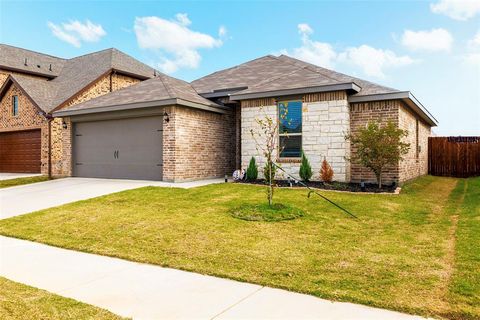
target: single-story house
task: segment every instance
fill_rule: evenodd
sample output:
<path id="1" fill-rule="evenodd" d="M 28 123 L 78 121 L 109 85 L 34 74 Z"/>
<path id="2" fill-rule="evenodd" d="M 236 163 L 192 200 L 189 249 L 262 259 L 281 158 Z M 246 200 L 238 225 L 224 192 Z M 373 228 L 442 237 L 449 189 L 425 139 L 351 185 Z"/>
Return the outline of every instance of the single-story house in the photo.
<path id="1" fill-rule="evenodd" d="M 54 175 L 181 181 L 231 175 L 234 169 L 246 168 L 251 157 L 256 156 L 260 169 L 265 161 L 257 150 L 250 131 L 257 126 L 255 119 L 266 113 L 279 121 L 289 131 L 289 135 L 279 134 L 278 141 L 282 151 L 276 154 L 276 159 L 288 173 L 298 176 L 301 151 L 305 153 L 312 165 L 314 179 L 318 179 L 321 162 L 325 157 L 333 167 L 335 181 L 375 180 L 373 174 L 367 169 L 346 160 L 354 151 L 344 137 L 346 133 L 357 130 L 371 120 L 392 121 L 409 132 L 407 139 L 412 147 L 404 160 L 388 169 L 384 177 L 385 181 L 401 182 L 427 173 L 428 137 L 431 133 L 431 127 L 437 124 L 436 120 L 409 91 L 400 91 L 336 72 L 283 55 L 277 56 L 268 55 L 203 77 L 190 83 L 153 71 L 154 77 L 139 79 L 136 83 L 81 102 L 59 105 L 49 110 L 58 133 L 59 149 L 53 158 L 59 170 L 53 170 Z M 2 118 L 14 108 L 4 96 L 16 81 L 9 75 L 10 85 L 4 84 L 0 92 Z M 279 109 L 288 106 L 288 122 L 279 118 Z M 42 97 L 51 95 L 45 90 Z"/>

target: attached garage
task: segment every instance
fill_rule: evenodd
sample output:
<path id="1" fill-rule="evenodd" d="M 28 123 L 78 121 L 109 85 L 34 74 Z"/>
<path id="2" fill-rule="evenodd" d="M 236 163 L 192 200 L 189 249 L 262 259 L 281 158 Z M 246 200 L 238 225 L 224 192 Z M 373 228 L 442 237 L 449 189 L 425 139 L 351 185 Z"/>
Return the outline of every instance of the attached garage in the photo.
<path id="1" fill-rule="evenodd" d="M 157 180 L 162 180 L 163 168 L 163 116 L 151 116 L 147 117 L 83 122 L 75 123 L 73 131 L 73 175 L 81 177 Z"/>
<path id="2" fill-rule="evenodd" d="M 159 75 L 152 79 L 146 80 L 137 84 L 55 112 L 54 117 L 63 117 L 65 140 L 67 146 L 71 143 L 71 153 L 64 153 L 65 161 L 71 163 L 71 175 L 79 177 L 180 181 L 219 177 L 232 172 L 231 161 L 232 155 L 230 142 L 234 131 L 233 114 L 229 108 L 217 104 L 198 95 L 189 83 L 163 75 Z"/>
<path id="3" fill-rule="evenodd" d="M 41 173 L 41 132 L 40 128 L 35 130 L 31 130 L 0 133 L 0 172 L 29 173 Z"/>

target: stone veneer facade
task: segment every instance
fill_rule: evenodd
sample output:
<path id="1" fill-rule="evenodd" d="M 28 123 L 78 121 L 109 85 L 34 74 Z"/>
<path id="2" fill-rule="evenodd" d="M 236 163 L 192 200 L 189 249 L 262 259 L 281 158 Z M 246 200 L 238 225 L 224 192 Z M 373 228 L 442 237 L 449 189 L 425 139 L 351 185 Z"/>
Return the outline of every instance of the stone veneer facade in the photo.
<path id="1" fill-rule="evenodd" d="M 39 129 L 41 130 L 41 174 L 48 174 L 48 156 L 49 134 L 48 121 L 44 116 L 40 115 L 41 110 L 39 110 L 25 93 L 13 83 L 0 101 L 0 132 L 6 132 Z M 51 121 L 51 154 L 52 176 L 71 176 L 71 152 L 72 130 L 69 118 L 56 118 Z M 68 106 L 87 101 L 91 99 L 108 93 L 137 83 L 142 80 L 112 72 L 97 80 L 76 94 L 65 103 L 61 105 L 58 109 Z M 13 95 L 17 95 L 19 99 L 19 115 L 14 117 L 11 113 L 11 103 Z M 16 74 L 18 73 L 0 70 L 0 87 L 3 85 L 9 74 Z M 67 125 L 67 129 L 62 128 L 64 119 Z M 31 77 L 42 78 L 36 76 Z"/>
<path id="2" fill-rule="evenodd" d="M 235 167 L 235 110 L 231 109 L 227 114 L 221 114 L 180 106 L 173 106 L 165 109 L 169 116 L 169 122 L 163 124 L 163 181 L 184 181 L 217 177 L 222 177 L 227 174 L 231 175 Z"/>
<path id="3" fill-rule="evenodd" d="M 349 143 L 345 141 L 344 136 L 349 131 L 350 119 L 349 106 L 346 93 L 341 91 L 327 93 L 309 94 L 302 97 L 302 148 L 312 167 L 313 175 L 312 180 L 319 180 L 321 163 L 325 157 L 334 170 L 334 180 L 339 181 L 350 181 L 350 164 L 346 159 L 350 154 L 350 148 Z M 261 178 L 265 159 L 257 150 L 255 141 L 251 134 L 251 130 L 257 133 L 259 127 L 256 120 L 264 114 L 273 119 L 278 119 L 278 109 L 274 99 L 242 100 L 241 117 L 241 160 L 242 168 L 247 168 L 251 157 L 255 156 L 259 169 L 259 174 Z M 279 159 L 276 152 L 275 156 L 283 169 L 289 174 L 295 177 L 299 177 L 300 159 Z M 277 177 L 286 179 L 284 173 L 278 172 Z"/>

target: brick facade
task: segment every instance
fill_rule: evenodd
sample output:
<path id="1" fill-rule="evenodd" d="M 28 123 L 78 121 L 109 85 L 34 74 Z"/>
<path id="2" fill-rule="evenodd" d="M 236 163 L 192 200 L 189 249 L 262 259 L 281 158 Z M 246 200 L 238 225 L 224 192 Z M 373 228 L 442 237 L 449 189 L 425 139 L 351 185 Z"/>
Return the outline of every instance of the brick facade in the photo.
<path id="1" fill-rule="evenodd" d="M 40 114 L 40 109 L 34 105 L 30 98 L 23 93 L 24 92 L 13 83 L 0 101 L 0 132 L 23 131 L 21 130 L 41 129 L 41 173 L 46 174 L 48 173 L 48 122 L 44 116 Z M 13 116 L 12 111 L 12 98 L 14 95 L 18 96 L 18 108 L 19 112 L 17 116 Z"/>
<path id="2" fill-rule="evenodd" d="M 430 126 L 427 124 L 411 111 L 409 107 L 400 100 L 387 100 L 383 101 L 369 102 L 351 104 L 351 129 L 354 134 L 369 122 L 374 120 L 384 122 L 391 121 L 398 125 L 398 127 L 408 132 L 408 136 L 403 140 L 410 144 L 410 149 L 408 153 L 399 164 L 386 168 L 382 176 L 384 183 L 398 182 L 402 182 L 428 173 L 428 138 L 431 134 Z M 376 182 L 375 175 L 368 169 L 356 163 L 351 163 L 351 170 L 352 174 L 351 181 L 356 182 L 363 180 L 369 182 Z M 417 137 L 419 149 L 418 158 L 417 160 Z M 352 149 L 352 155 L 356 150 Z M 416 128 L 418 122 L 418 132 Z"/>
<path id="3" fill-rule="evenodd" d="M 406 138 L 406 140 L 410 145 L 410 150 L 399 165 L 399 173 L 400 181 L 406 181 L 421 175 L 424 175 L 428 173 L 428 138 L 431 134 L 431 130 L 429 126 L 420 119 L 405 105 L 402 102 L 399 108 L 399 127 L 409 132 L 409 134 Z"/>
<path id="4" fill-rule="evenodd" d="M 351 103 L 351 133 L 357 133 L 359 129 L 364 128 L 369 121 L 377 121 L 384 122 L 391 121 L 398 125 L 398 112 L 400 104 L 400 101 L 396 100 L 387 100 L 383 101 L 358 103 Z M 376 182 L 376 178 L 371 170 L 362 166 L 352 160 L 351 167 L 351 182 L 359 182 L 362 180 L 370 182 Z M 399 179 L 399 171 L 398 166 L 389 166 L 382 175 L 383 182 L 390 183 Z M 355 154 L 355 149 L 352 147 L 351 153 Z"/>
<path id="5" fill-rule="evenodd" d="M 41 129 L 41 174 L 48 174 L 48 157 L 49 135 L 48 120 L 44 116 L 40 114 L 41 112 L 16 84 L 12 84 L 4 96 L 0 101 L 0 132 L 28 130 L 31 129 Z M 51 154 L 52 176 L 71 176 L 71 125 L 69 119 L 54 118 L 51 123 Z M 141 80 L 113 72 L 99 79 L 85 89 L 78 93 L 62 106 L 63 107 L 83 102 L 119 89 L 138 83 Z M 13 95 L 17 95 L 19 99 L 19 115 L 14 117 L 11 112 L 11 103 Z M 0 70 L 0 87 L 10 74 L 15 74 L 17 73 Z M 67 129 L 62 128 L 64 119 L 67 124 Z"/>
<path id="6" fill-rule="evenodd" d="M 232 110 L 226 114 L 221 114 L 179 106 L 174 106 L 165 109 L 169 116 L 169 123 L 164 123 L 163 134 L 163 159 L 164 163 L 163 180 L 168 181 L 184 181 L 217 177 L 222 177 L 226 174 L 231 175 L 235 167 L 235 111 Z"/>

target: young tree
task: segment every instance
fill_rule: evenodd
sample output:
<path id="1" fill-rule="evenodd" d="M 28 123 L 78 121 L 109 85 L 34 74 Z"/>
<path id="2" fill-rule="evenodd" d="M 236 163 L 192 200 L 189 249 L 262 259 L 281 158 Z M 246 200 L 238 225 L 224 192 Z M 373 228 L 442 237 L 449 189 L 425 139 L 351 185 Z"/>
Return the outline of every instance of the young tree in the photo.
<path id="1" fill-rule="evenodd" d="M 398 163 L 409 150 L 411 144 L 402 142 L 402 138 L 407 136 L 408 132 L 399 128 L 390 120 L 383 126 L 377 121 L 372 121 L 367 124 L 365 128 L 361 128 L 357 133 L 345 135 L 345 139 L 350 141 L 352 146 L 356 150 L 351 157 L 351 159 L 372 170 L 376 177 L 379 187 L 382 188 L 382 173 L 386 166 Z"/>
<path id="2" fill-rule="evenodd" d="M 322 181 L 328 183 L 332 182 L 333 177 L 334 173 L 332 168 L 328 162 L 327 161 L 325 157 L 322 163 L 320 171 L 320 176 Z"/>
<path id="3" fill-rule="evenodd" d="M 268 184 L 267 195 L 268 202 L 271 207 L 273 201 L 274 185 L 274 181 L 276 169 L 276 165 L 274 163 L 274 153 L 277 148 L 278 135 L 279 121 L 266 113 L 262 107 L 263 117 L 254 119 L 258 125 L 256 130 L 251 129 L 250 132 L 255 142 L 257 151 L 262 153 L 266 162 L 264 168 L 264 175 L 267 186 Z M 286 117 L 286 110 L 279 117 Z"/>
<path id="4" fill-rule="evenodd" d="M 313 173 L 312 174 L 312 169 L 310 164 L 307 158 L 303 152 L 302 151 L 301 165 L 299 171 L 299 175 L 303 181 L 307 182 L 310 181 L 311 178 Z"/>

